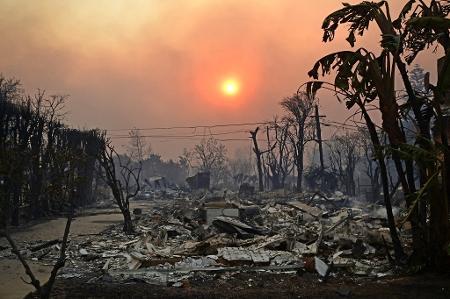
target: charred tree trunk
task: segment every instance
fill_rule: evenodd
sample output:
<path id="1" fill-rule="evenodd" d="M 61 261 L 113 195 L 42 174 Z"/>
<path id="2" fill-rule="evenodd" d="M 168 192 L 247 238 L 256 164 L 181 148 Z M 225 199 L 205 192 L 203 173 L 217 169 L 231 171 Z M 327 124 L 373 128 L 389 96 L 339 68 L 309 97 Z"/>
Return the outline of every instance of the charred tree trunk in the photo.
<path id="1" fill-rule="evenodd" d="M 259 126 L 254 131 L 250 131 L 251 136 L 253 143 L 253 150 L 255 154 L 256 158 L 258 175 L 258 188 L 260 192 L 264 191 L 263 176 L 261 157 L 263 153 L 259 150 L 257 139 L 257 134 L 259 130 Z"/>
<path id="2" fill-rule="evenodd" d="M 85 152 L 85 158 L 82 169 L 80 174 L 82 178 L 80 185 L 80 195 L 82 204 L 88 204 L 92 202 L 93 198 L 93 184 L 95 168 L 96 158 L 100 149 L 99 139 L 99 135 L 97 131 L 92 130 L 84 134 Z"/>
<path id="3" fill-rule="evenodd" d="M 304 126 L 299 126 L 299 130 L 297 138 L 298 138 L 297 145 L 296 165 L 297 169 L 297 180 L 296 191 L 298 192 L 302 192 L 303 190 L 302 185 L 304 166 L 304 160 L 303 162 L 304 154 Z"/>
<path id="4" fill-rule="evenodd" d="M 103 140 L 104 144 L 100 146 L 101 150 L 98 159 L 104 171 L 105 175 L 104 177 L 107 184 L 111 189 L 114 198 L 123 216 L 124 220 L 123 230 L 127 234 L 134 234 L 134 228 L 129 208 L 129 200 L 139 192 L 140 188 L 139 180 L 141 171 L 141 163 L 137 170 L 137 174 L 134 173 L 134 169 L 128 165 L 123 165 L 118 154 L 110 143 L 110 140 Z M 124 186 L 116 174 L 116 165 L 115 156 L 119 164 L 121 174 Z M 133 181 L 136 185 L 134 192 L 130 191 L 131 184 Z"/>
<path id="5" fill-rule="evenodd" d="M 129 208 L 127 208 L 123 210 L 122 213 L 124 217 L 124 221 L 123 230 L 126 234 L 133 234 L 134 232 L 134 228 L 130 212 Z"/>
<path id="6" fill-rule="evenodd" d="M 371 182 L 372 198 L 372 202 L 376 202 L 381 198 L 379 198 L 381 186 L 380 185 L 379 179 L 380 175 L 380 168 L 378 167 L 374 170 L 374 174 L 372 178 L 371 176 Z"/>
<path id="7" fill-rule="evenodd" d="M 42 188 L 43 180 L 42 174 L 41 153 L 42 145 L 43 141 L 44 119 L 37 115 L 35 132 L 31 138 L 31 157 L 32 155 L 30 178 L 30 195 L 29 193 L 30 200 L 32 217 L 36 219 L 42 216 L 43 209 L 42 209 L 40 200 Z"/>
<path id="8" fill-rule="evenodd" d="M 395 224 L 394 214 L 393 216 L 391 201 L 390 196 L 388 175 L 381 144 L 377 133 L 376 128 L 372 121 L 363 104 L 359 104 L 360 107 L 367 125 L 371 140 L 374 146 L 375 156 L 378 161 L 380 168 L 380 172 L 383 190 L 384 202 L 387 214 L 387 218 L 388 224 L 389 229 L 394 248 L 395 256 L 398 262 L 402 262 L 405 260 L 406 256 L 403 250 L 398 234 Z"/>
<path id="9" fill-rule="evenodd" d="M 20 185 L 16 186 L 13 187 L 13 192 L 11 208 L 11 225 L 16 226 L 18 226 L 20 224 L 19 215 L 20 200 L 21 194 Z"/>

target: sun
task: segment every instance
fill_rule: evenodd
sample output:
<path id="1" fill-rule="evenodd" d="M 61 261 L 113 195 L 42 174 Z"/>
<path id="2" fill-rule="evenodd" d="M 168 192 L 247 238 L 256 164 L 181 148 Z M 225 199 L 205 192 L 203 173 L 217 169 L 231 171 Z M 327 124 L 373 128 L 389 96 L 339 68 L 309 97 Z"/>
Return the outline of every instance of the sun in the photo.
<path id="1" fill-rule="evenodd" d="M 227 96 L 234 96 L 238 94 L 239 92 L 240 86 L 237 80 L 233 79 L 226 79 L 222 84 L 222 92 Z"/>

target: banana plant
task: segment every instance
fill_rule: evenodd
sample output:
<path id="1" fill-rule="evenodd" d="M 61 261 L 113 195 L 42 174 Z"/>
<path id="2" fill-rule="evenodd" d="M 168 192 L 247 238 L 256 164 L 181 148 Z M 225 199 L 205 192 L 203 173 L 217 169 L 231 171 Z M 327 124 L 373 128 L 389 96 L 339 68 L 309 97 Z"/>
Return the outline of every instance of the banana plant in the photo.
<path id="1" fill-rule="evenodd" d="M 413 209 L 412 216 L 413 231 L 420 228 L 419 237 L 414 239 L 416 244 L 415 249 L 424 247 L 417 243 L 427 243 L 425 236 L 429 234 L 431 238 L 428 242 L 428 252 L 439 252 L 431 263 L 438 266 L 447 249 L 449 239 L 448 210 L 448 188 L 450 180 L 450 154 L 447 134 L 450 97 L 449 47 L 450 43 L 449 32 L 450 23 L 447 17 L 450 11 L 450 1 L 431 0 L 428 5 L 423 1 L 410 0 L 406 2 L 397 18 L 393 19 L 388 1 L 366 1 L 353 5 L 344 2 L 343 7 L 327 16 L 322 25 L 324 43 L 334 40 L 336 30 L 343 24 L 348 24 L 348 35 L 346 39 L 351 46 L 355 46 L 358 36 L 363 36 L 372 24 L 376 24 L 382 33 L 380 41 L 381 53 L 376 55 L 363 48 L 352 51 L 343 51 L 330 54 L 318 60 L 308 75 L 318 81 L 319 75 L 324 76 L 335 72 L 334 87 L 346 95 L 346 105 L 350 110 L 356 103 L 364 115 L 365 105 L 377 100 L 382 118 L 382 126 L 389 138 L 393 158 L 408 204 Z M 416 143 L 422 152 L 434 152 L 438 145 L 431 134 L 431 119 L 424 111 L 433 111 L 443 150 L 444 164 L 439 169 L 434 162 L 416 159 L 405 159 L 401 150 L 405 150 L 406 138 L 400 126 L 400 108 L 396 98 L 395 79 L 398 73 L 401 77 L 407 93 L 407 101 L 401 108 L 411 109 L 419 128 Z M 433 91 L 434 97 L 432 101 L 417 94 L 414 90 L 409 79 L 406 65 L 412 63 L 419 53 L 434 45 L 444 48 L 445 56 L 439 61 L 439 78 L 435 87 L 427 83 Z M 427 220 L 426 207 L 417 208 L 411 195 L 417 194 L 413 163 L 418 166 L 420 177 L 420 191 L 427 184 L 428 192 L 421 194 L 428 197 L 427 204 L 431 212 L 431 219 Z M 309 84 L 310 91 L 314 92 L 323 87 L 323 83 Z M 437 170 L 441 174 L 442 180 L 433 179 L 431 184 L 430 179 Z M 427 255 L 422 249 L 421 256 Z M 421 215 L 419 210 L 425 211 Z M 424 230 L 425 225 L 429 231 Z"/>

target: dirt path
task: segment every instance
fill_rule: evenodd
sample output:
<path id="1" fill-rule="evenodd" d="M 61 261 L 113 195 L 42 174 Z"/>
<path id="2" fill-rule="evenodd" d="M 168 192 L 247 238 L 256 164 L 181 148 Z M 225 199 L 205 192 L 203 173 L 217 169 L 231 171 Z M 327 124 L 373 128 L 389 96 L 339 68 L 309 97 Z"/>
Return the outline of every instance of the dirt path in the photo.
<path id="1" fill-rule="evenodd" d="M 21 277 L 27 281 L 29 280 L 18 260 L 0 257 L 0 299 L 11 299 L 22 298 L 31 291 L 33 287 L 24 283 L 21 279 Z M 75 238 L 80 235 L 93 234 L 100 232 L 112 225 L 122 222 L 122 216 L 118 210 L 103 210 L 94 209 L 90 210 L 86 210 L 82 213 L 88 216 L 79 216 L 74 219 L 71 226 L 71 237 Z M 44 240 L 49 240 L 62 237 L 66 222 L 66 218 L 59 218 L 37 224 L 33 226 L 17 230 L 12 232 L 12 236 L 20 248 L 25 242 Z M 39 262 L 30 261 L 30 265 L 40 281 L 45 282 L 49 277 L 52 266 L 43 264 Z M 144 210 L 151 209 L 154 204 L 145 202 L 131 202 L 131 208 L 141 208 Z M 0 246 L 8 246 L 6 239 L 0 239 Z"/>

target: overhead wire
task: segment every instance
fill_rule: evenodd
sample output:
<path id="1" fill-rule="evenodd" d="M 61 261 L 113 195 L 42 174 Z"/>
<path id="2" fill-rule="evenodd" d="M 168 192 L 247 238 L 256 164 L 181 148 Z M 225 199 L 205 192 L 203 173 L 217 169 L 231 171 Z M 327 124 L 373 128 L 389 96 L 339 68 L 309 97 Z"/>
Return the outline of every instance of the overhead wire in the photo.
<path id="1" fill-rule="evenodd" d="M 148 138 L 157 139 L 153 141 L 164 142 L 171 142 L 185 140 L 201 140 L 206 137 L 215 136 L 236 135 L 250 132 L 250 128 L 223 132 L 213 132 L 212 129 L 226 127 L 245 127 L 255 125 L 271 124 L 271 121 L 262 121 L 260 122 L 250 122 L 204 125 L 180 126 L 142 128 L 124 129 L 114 129 L 109 131 L 119 133 L 117 134 L 107 134 L 112 139 L 131 139 L 135 136 L 128 134 L 120 134 L 119 131 L 129 131 L 133 130 L 142 131 L 171 130 L 190 129 L 194 129 L 194 133 L 188 134 L 181 134 L 178 132 L 175 134 L 144 134 L 139 136 L 143 138 Z M 332 135 L 332 136 L 336 135 L 339 130 L 354 131 L 358 130 L 360 126 L 329 120 L 321 120 L 321 125 L 334 128 L 336 129 Z M 250 136 L 245 138 L 235 137 L 237 138 L 215 138 L 219 141 L 225 142 L 242 141 L 250 141 Z M 201 133 L 195 133 L 197 129 L 203 129 Z M 263 127 L 261 132 L 264 133 L 268 128 Z M 264 139 L 258 139 L 258 141 L 267 141 Z"/>
<path id="2" fill-rule="evenodd" d="M 180 138 L 205 137 L 212 136 L 225 135 L 243 133 L 248 133 L 248 131 L 244 130 L 240 130 L 236 131 L 220 132 L 214 133 L 210 131 L 210 133 L 205 132 L 201 134 L 176 135 L 166 135 L 162 134 L 152 135 L 139 135 L 139 137 L 156 138 Z M 114 138 L 118 139 L 122 139 L 124 138 L 126 139 L 131 138 L 135 138 L 135 136 L 131 135 L 110 135 L 108 136 Z"/>
<path id="3" fill-rule="evenodd" d="M 207 129 L 223 127 L 229 127 L 259 125 L 263 125 L 271 123 L 272 122 L 266 121 L 262 122 L 254 122 L 232 123 L 219 124 L 205 125 L 201 125 L 179 126 L 175 126 L 159 127 L 139 128 L 117 129 L 109 129 L 105 130 L 110 132 L 117 131 L 128 131 L 135 130 L 142 131 L 163 130 L 184 129 L 201 129 L 199 128 Z"/>

